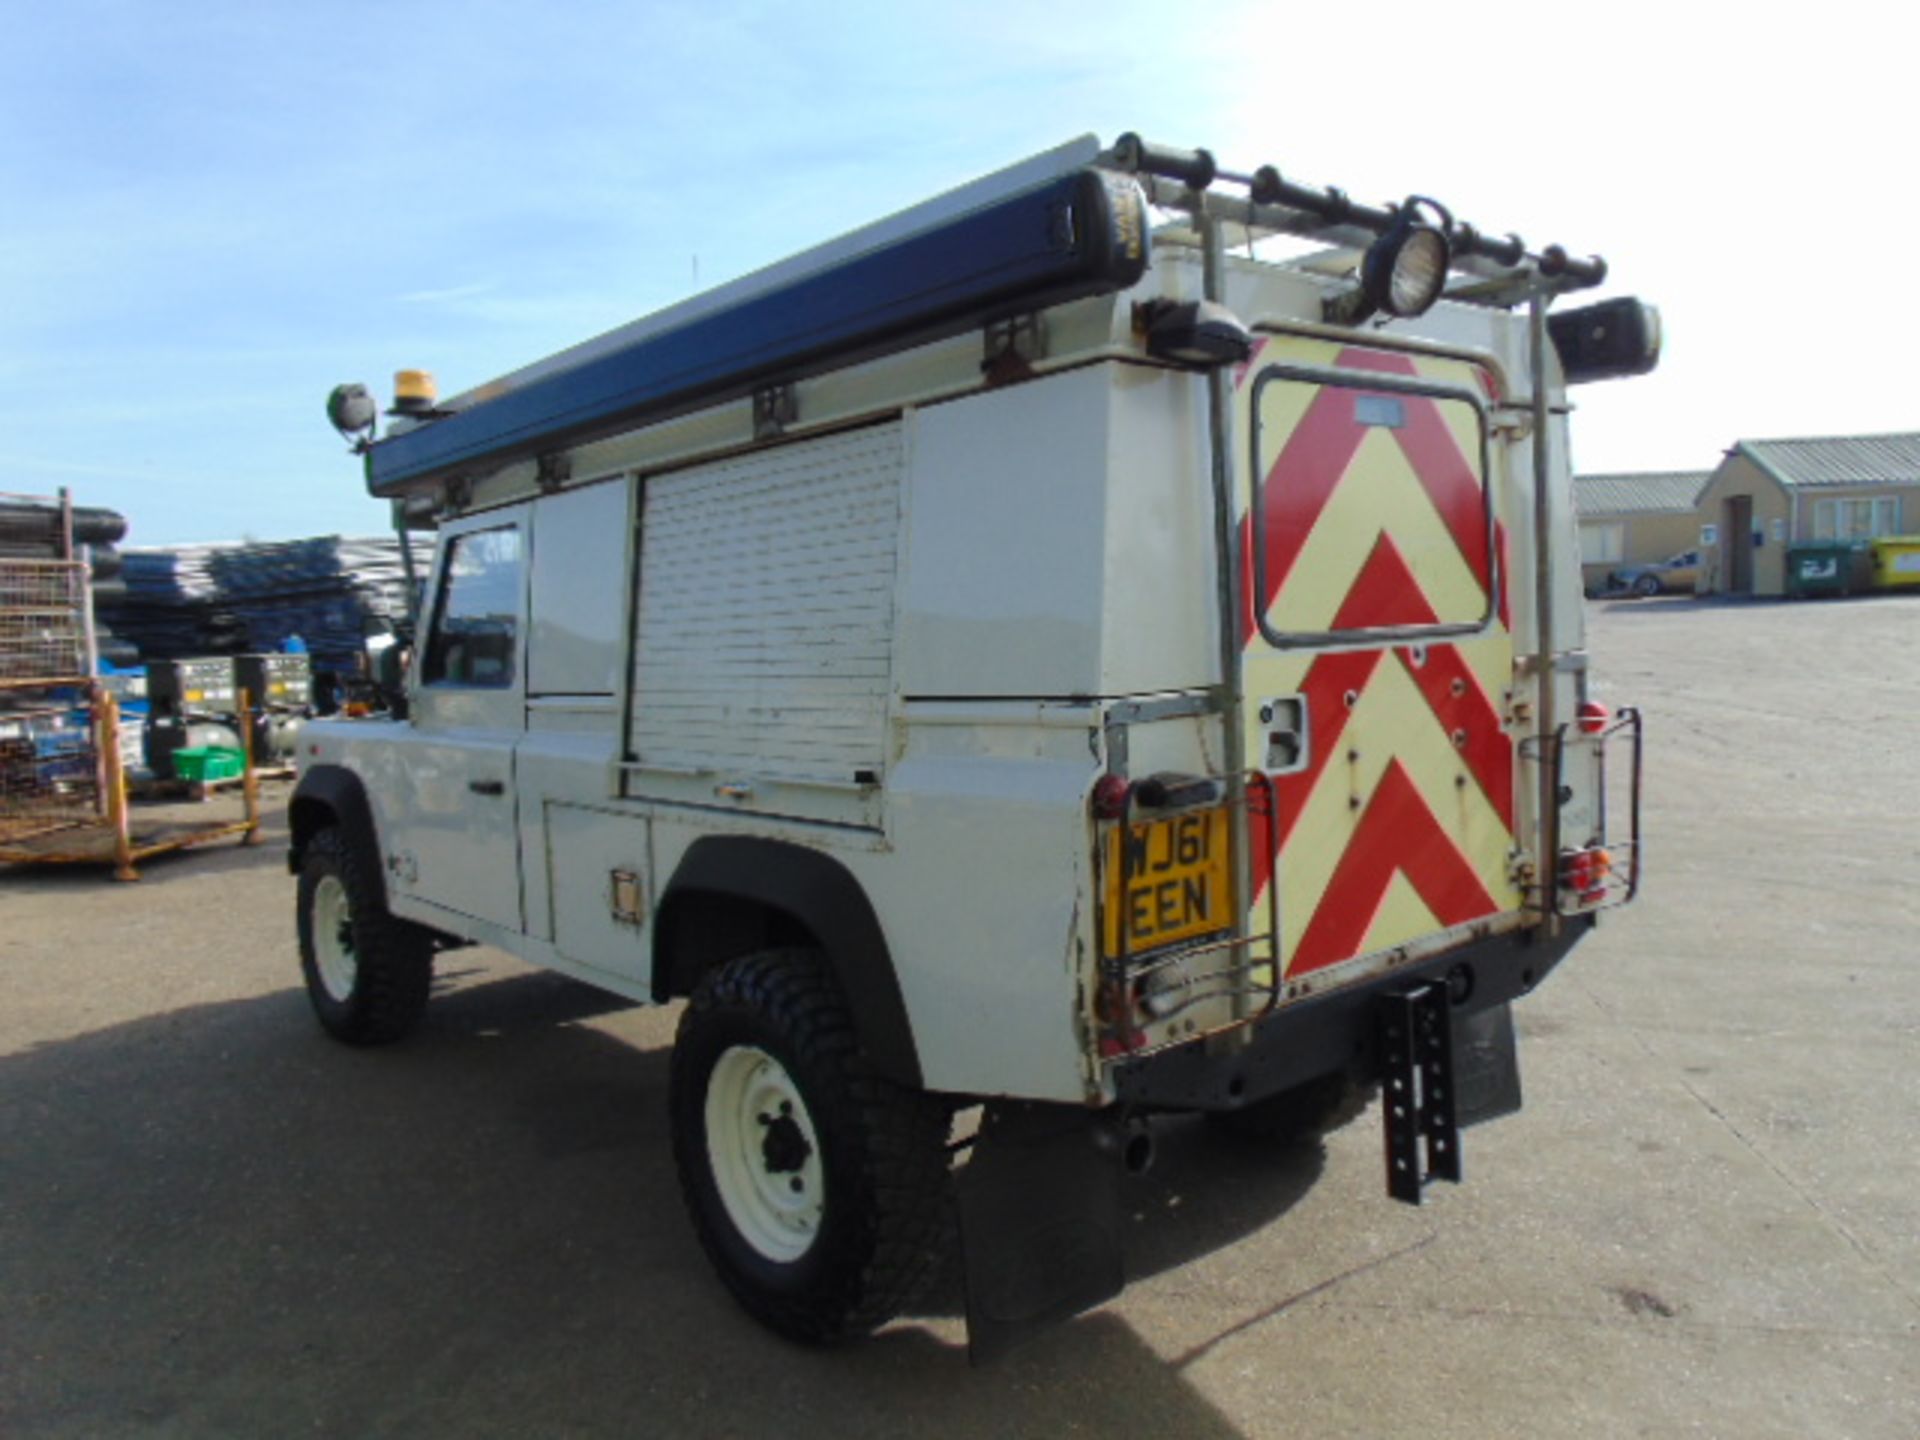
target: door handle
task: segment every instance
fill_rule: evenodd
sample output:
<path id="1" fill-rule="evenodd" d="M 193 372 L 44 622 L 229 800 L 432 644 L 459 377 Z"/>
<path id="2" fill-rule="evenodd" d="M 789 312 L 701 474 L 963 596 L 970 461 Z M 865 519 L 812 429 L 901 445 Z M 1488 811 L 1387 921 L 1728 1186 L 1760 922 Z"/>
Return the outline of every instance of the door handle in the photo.
<path id="1" fill-rule="evenodd" d="M 1264 769 L 1274 775 L 1296 773 L 1307 769 L 1310 763 L 1311 739 L 1310 711 L 1304 694 L 1266 699 L 1260 703 L 1259 716 L 1267 741 Z"/>
<path id="2" fill-rule="evenodd" d="M 494 797 L 504 796 L 504 782 L 497 780 L 475 780 L 469 782 L 468 789 L 475 794 Z"/>

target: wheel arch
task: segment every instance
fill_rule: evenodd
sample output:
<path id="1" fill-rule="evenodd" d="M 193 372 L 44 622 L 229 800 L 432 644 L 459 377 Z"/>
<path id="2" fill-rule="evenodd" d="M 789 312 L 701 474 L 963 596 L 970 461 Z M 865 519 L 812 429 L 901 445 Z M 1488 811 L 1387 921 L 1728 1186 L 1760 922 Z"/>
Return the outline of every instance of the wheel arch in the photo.
<path id="1" fill-rule="evenodd" d="M 287 860 L 290 872 L 298 874 L 304 862 L 306 850 L 313 837 L 328 827 L 338 826 L 347 840 L 375 860 L 368 870 L 380 904 L 387 905 L 384 866 L 379 863 L 380 850 L 371 805 L 359 776 L 341 765 L 314 765 L 303 772 L 289 801 L 290 840 Z"/>
<path id="2" fill-rule="evenodd" d="M 883 1078 L 918 1089 L 923 1079 L 904 998 L 880 922 L 862 885 L 838 859 L 808 847 L 764 838 L 711 836 L 694 841 L 667 883 L 655 918 L 651 985 L 656 1001 L 689 995 L 710 966 L 779 944 L 812 943 L 823 952 L 849 1007 L 866 1059 Z"/>

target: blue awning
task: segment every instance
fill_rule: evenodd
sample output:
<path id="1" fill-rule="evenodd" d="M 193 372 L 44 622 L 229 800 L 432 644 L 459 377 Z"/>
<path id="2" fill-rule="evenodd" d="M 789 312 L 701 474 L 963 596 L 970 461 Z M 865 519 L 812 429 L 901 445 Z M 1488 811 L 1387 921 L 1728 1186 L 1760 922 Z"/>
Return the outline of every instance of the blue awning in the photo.
<path id="1" fill-rule="evenodd" d="M 1089 166 L 1055 177 L 1042 185 L 692 319 L 675 328 L 654 333 L 377 443 L 368 455 L 368 489 L 377 496 L 398 496 L 444 478 L 580 443 L 618 430 L 972 328 L 993 318 L 1128 288 L 1142 275 L 1148 261 L 1144 196 L 1133 179 Z"/>

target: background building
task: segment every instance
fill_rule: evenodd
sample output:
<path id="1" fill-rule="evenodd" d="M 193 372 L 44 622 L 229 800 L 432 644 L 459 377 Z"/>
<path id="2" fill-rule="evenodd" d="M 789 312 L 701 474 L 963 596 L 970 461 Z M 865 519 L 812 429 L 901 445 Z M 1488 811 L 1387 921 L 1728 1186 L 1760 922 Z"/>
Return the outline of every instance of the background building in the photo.
<path id="1" fill-rule="evenodd" d="M 1862 539 L 1920 531 L 1920 432 L 1873 436 L 1741 441 L 1733 446 L 1700 493 L 1697 505 L 1702 544 L 1701 592 L 1779 596 L 1785 589 L 1784 551 L 1789 544 L 1813 540 Z"/>
<path id="2" fill-rule="evenodd" d="M 1713 471 L 1578 475 L 1575 481 L 1575 502 L 1579 525 L 1584 587 L 1590 595 L 1606 589 L 1608 573 L 1622 566 L 1652 563 L 1694 548 L 1699 540 L 1701 516 L 1696 502 Z"/>

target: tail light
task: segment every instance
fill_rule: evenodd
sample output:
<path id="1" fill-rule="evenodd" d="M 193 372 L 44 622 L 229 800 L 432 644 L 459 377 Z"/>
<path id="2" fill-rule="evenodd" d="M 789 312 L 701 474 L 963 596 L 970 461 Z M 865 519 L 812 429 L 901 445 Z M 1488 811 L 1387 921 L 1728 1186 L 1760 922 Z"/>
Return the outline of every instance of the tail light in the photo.
<path id="1" fill-rule="evenodd" d="M 1095 781 L 1090 798 L 1090 807 L 1094 817 L 1103 820 L 1113 820 L 1121 818 L 1126 814 L 1131 791 L 1130 782 L 1120 775 L 1109 773 L 1102 775 Z"/>
<path id="2" fill-rule="evenodd" d="M 1612 718 L 1612 713 L 1606 705 L 1598 701 L 1588 700 L 1579 705 L 1577 713 L 1577 723 L 1580 730 L 1589 735 L 1598 734 L 1605 730 Z"/>
<path id="3" fill-rule="evenodd" d="M 1560 882 L 1563 888 L 1572 891 L 1583 905 L 1598 904 L 1606 898 L 1608 885 L 1613 869 L 1612 857 L 1606 849 L 1597 846 L 1563 853 L 1560 864 Z"/>

